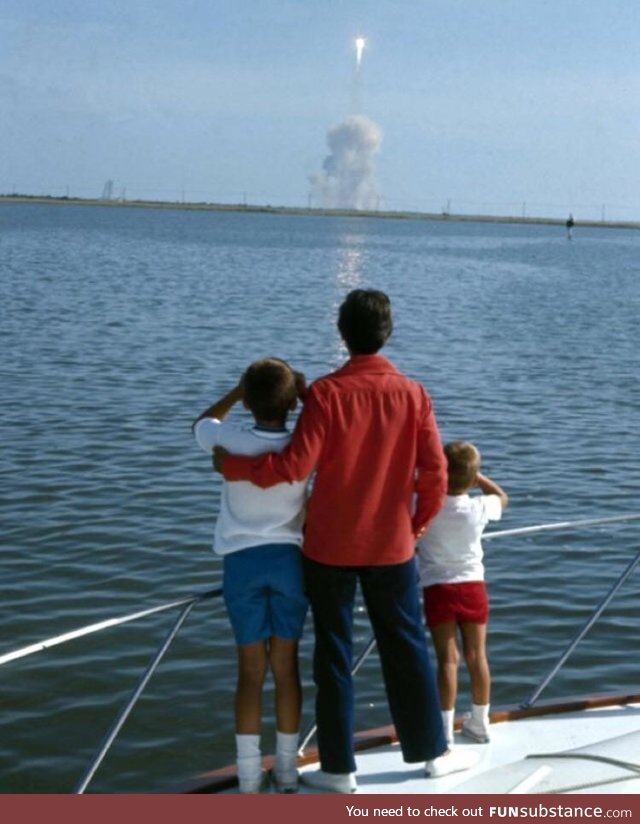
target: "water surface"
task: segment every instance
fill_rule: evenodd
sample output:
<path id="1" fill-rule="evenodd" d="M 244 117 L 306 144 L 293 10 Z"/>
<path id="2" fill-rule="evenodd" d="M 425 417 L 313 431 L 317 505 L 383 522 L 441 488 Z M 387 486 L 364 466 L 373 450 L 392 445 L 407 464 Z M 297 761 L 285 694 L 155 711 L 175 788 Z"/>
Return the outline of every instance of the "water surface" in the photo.
<path id="1" fill-rule="evenodd" d="M 312 379 L 340 365 L 346 355 L 335 330 L 336 310 L 346 291 L 358 286 L 382 288 L 392 297 L 396 329 L 385 353 L 406 373 L 425 384 L 433 399 L 443 439 L 472 438 L 483 452 L 485 471 L 504 486 L 512 498 L 503 528 L 629 513 L 637 509 L 640 443 L 637 321 L 640 305 L 640 235 L 632 231 L 576 228 L 571 243 L 559 227 L 4 204 L 0 206 L 1 475 L 0 654 L 83 625 L 218 587 L 221 567 L 210 548 L 221 483 L 190 436 L 191 419 L 234 384 L 248 362 L 268 354 L 284 357 Z M 0 792 L 71 792 L 176 616 L 168 613 L 70 643 L 3 666 L 0 705 Z M 637 528 L 626 525 L 487 542 L 486 564 L 492 602 L 490 642 L 494 704 L 519 702 L 535 687 L 637 550 Z M 91 785 L 94 792 L 161 792 L 199 772 L 230 762 L 233 750 L 234 648 L 222 605 L 208 600 L 194 609 Z M 637 688 L 637 573 L 544 695 Z M 364 665 L 357 682 L 358 724 L 363 727 L 389 723 L 376 656 Z M 302 649 L 306 722 L 312 714 L 310 626 Z M 265 705 L 265 750 L 273 744 L 272 692 L 269 684 Z M 364 645 L 370 630 L 362 614 L 355 631 Z M 465 678 L 458 709 L 466 709 Z"/>

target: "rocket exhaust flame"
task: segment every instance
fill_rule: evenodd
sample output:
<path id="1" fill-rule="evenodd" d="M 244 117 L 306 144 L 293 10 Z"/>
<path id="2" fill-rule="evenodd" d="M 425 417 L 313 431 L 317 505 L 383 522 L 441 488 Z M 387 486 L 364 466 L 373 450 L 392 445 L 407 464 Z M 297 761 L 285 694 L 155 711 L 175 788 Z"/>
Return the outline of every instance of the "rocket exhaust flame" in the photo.
<path id="1" fill-rule="evenodd" d="M 356 55 L 356 63 L 358 69 L 361 64 L 363 52 L 366 44 L 366 39 L 362 37 L 358 37 L 355 39 Z"/>

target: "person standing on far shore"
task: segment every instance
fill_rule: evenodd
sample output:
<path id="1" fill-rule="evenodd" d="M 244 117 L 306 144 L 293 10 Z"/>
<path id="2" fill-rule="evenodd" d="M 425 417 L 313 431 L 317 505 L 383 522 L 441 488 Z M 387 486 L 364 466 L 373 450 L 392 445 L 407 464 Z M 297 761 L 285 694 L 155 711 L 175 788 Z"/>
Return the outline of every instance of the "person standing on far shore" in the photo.
<path id="1" fill-rule="evenodd" d="M 572 214 L 570 212 L 570 214 L 566 222 L 567 234 L 567 239 L 570 240 L 572 239 L 572 231 L 574 224 L 574 219 Z"/>

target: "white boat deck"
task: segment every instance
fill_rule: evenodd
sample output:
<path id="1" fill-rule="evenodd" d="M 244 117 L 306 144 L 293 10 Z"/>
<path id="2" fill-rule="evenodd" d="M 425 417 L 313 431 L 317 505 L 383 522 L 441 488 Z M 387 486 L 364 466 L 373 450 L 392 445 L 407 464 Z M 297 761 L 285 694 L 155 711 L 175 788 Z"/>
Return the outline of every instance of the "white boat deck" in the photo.
<path id="1" fill-rule="evenodd" d="M 479 753 L 480 761 L 473 769 L 439 778 L 425 778 L 423 765 L 408 765 L 403 762 L 399 747 L 395 744 L 356 754 L 358 792 L 366 794 L 486 794 L 557 793 L 605 793 L 640 794 L 640 703 L 587 710 L 559 715 L 547 715 L 492 724 L 490 744 L 476 744 L 456 733 L 456 747 L 468 747 Z M 318 792 L 305 787 L 301 782 L 299 793 Z M 532 757 L 563 753 L 562 758 Z M 626 762 L 632 766 L 617 765 L 610 761 Z M 300 770 L 317 769 L 312 764 Z"/>

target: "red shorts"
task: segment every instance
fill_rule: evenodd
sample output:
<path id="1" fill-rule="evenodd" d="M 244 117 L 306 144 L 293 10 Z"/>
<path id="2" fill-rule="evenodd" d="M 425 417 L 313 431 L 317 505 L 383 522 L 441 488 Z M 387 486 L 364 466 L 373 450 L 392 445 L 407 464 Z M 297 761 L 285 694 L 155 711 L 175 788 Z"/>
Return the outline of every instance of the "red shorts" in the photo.
<path id="1" fill-rule="evenodd" d="M 486 624 L 488 620 L 489 610 L 487 591 L 484 581 L 467 582 L 448 584 L 439 584 L 427 587 L 423 591 L 424 611 L 427 624 L 430 627 L 445 623 L 469 623 Z"/>

